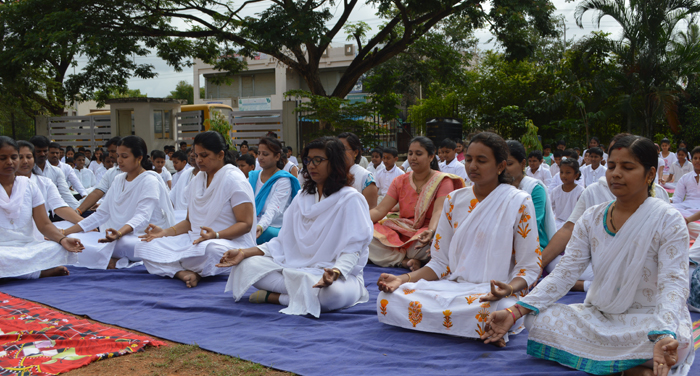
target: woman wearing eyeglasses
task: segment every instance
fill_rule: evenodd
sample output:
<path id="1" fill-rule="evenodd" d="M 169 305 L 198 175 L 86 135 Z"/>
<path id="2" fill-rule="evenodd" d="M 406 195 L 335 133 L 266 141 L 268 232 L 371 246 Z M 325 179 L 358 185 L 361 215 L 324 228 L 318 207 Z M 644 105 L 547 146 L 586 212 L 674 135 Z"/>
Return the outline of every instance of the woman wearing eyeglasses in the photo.
<path id="1" fill-rule="evenodd" d="M 248 298 L 252 303 L 269 303 L 287 306 L 281 312 L 288 314 L 320 316 L 320 312 L 345 308 L 368 301 L 368 293 L 364 285 L 363 270 L 368 258 L 368 246 L 372 238 L 373 229 L 369 214 L 369 207 L 364 197 L 352 187 L 352 177 L 346 164 L 343 144 L 335 137 L 325 137 L 312 141 L 302 153 L 304 183 L 302 189 L 285 212 L 282 227 L 277 237 L 262 245 L 245 249 L 233 249 L 225 252 L 218 267 L 233 267 L 225 291 L 231 291 L 237 302 L 252 285 L 259 289 Z"/>
<path id="2" fill-rule="evenodd" d="M 374 238 L 370 246 L 370 259 L 374 264 L 385 267 L 403 267 L 414 271 L 419 269 L 429 258 L 430 245 L 437 227 L 444 200 L 449 193 L 466 185 L 459 176 L 440 172 L 435 156 L 436 148 L 433 142 L 425 137 L 416 137 L 410 141 L 408 156 L 411 171 L 394 179 L 389 188 L 387 194 L 378 206 L 369 212 L 374 223 Z M 399 218 L 389 218 L 385 216 L 399 203 Z"/>

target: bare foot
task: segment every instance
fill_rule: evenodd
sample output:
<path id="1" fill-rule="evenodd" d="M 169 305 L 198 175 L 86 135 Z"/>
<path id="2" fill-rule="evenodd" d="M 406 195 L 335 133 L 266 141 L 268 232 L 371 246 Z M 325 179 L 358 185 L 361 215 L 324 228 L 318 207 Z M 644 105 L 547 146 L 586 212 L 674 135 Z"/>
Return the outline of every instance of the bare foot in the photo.
<path id="1" fill-rule="evenodd" d="M 493 342 L 490 342 L 489 344 L 499 348 L 503 348 L 506 347 L 506 343 L 504 339 L 502 338 L 497 341 Z"/>
<path id="2" fill-rule="evenodd" d="M 184 270 L 175 274 L 175 277 L 182 280 L 186 285 L 189 288 L 196 287 L 198 283 L 201 279 L 200 275 L 194 272 L 188 270 Z"/>
<path id="3" fill-rule="evenodd" d="M 68 270 L 65 266 L 58 266 L 60 267 L 50 268 L 52 269 L 43 270 L 40 275 L 40 278 L 66 276 L 70 274 Z"/>
<path id="4" fill-rule="evenodd" d="M 402 261 L 402 265 L 403 267 L 412 271 L 415 271 L 421 268 L 421 266 L 422 266 L 420 261 L 416 259 L 412 259 L 406 258 Z"/>
<path id="5" fill-rule="evenodd" d="M 116 266 L 118 259 L 116 258 L 111 258 L 108 264 L 107 269 L 117 269 Z"/>
<path id="6" fill-rule="evenodd" d="M 267 299 L 267 303 L 272 304 L 280 304 L 280 303 L 279 299 L 281 294 L 272 292 L 268 297 Z"/>
<path id="7" fill-rule="evenodd" d="M 624 371 L 623 374 L 626 376 L 654 376 L 653 369 L 641 365 Z"/>
<path id="8" fill-rule="evenodd" d="M 580 280 L 575 283 L 575 285 L 570 289 L 573 291 L 579 291 L 583 292 L 584 290 L 584 281 Z"/>

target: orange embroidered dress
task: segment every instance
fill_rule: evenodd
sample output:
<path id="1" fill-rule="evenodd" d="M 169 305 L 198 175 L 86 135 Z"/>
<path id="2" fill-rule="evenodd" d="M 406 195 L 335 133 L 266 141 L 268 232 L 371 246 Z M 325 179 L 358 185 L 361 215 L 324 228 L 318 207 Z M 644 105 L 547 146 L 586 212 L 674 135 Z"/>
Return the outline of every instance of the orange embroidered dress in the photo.
<path id="1" fill-rule="evenodd" d="M 380 293 L 377 303 L 379 322 L 402 327 L 429 332 L 443 333 L 472 338 L 478 338 L 484 330 L 484 323 L 490 312 L 512 306 L 526 291 L 500 301 L 480 303 L 479 297 L 490 292 L 490 280 L 497 280 L 509 283 L 514 277 L 523 277 L 529 286 L 534 283 L 540 272 L 541 257 L 534 207 L 528 194 L 509 185 L 501 184 L 481 202 L 476 199 L 471 187 L 460 189 L 447 195 L 431 250 L 432 259 L 427 265 L 441 278 L 436 281 L 421 281 L 404 284 L 393 293 Z M 522 330 L 522 319 L 513 328 L 512 335 Z"/>

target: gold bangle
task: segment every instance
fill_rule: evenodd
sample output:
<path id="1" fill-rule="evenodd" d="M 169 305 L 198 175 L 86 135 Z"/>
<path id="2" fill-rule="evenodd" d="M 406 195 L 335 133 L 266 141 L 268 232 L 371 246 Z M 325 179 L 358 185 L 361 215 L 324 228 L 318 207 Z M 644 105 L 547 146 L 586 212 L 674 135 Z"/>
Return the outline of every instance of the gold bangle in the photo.
<path id="1" fill-rule="evenodd" d="M 405 273 L 406 276 L 407 274 L 408 279 L 407 283 L 410 283 L 411 281 L 411 277 L 409 273 Z"/>
<path id="2" fill-rule="evenodd" d="M 508 284 L 509 287 L 511 287 L 511 293 L 507 296 L 505 297 L 507 298 L 513 295 L 514 291 L 514 287 L 513 289 L 512 285 Z"/>
<path id="3" fill-rule="evenodd" d="M 174 233 L 173 237 L 174 236 L 178 235 L 177 234 L 177 232 L 175 228 L 173 227 L 175 226 L 171 226 L 171 229 L 173 229 Z"/>
<path id="4" fill-rule="evenodd" d="M 337 276 L 336 281 L 342 274 L 337 268 L 333 268 L 332 270 L 334 274 L 338 275 Z"/>
<path id="5" fill-rule="evenodd" d="M 119 230 L 116 230 L 116 232 L 119 236 L 120 239 L 121 237 L 122 239 L 123 235 Z"/>
<path id="6" fill-rule="evenodd" d="M 78 208 L 75 209 L 78 214 L 82 216 L 83 212 Z"/>

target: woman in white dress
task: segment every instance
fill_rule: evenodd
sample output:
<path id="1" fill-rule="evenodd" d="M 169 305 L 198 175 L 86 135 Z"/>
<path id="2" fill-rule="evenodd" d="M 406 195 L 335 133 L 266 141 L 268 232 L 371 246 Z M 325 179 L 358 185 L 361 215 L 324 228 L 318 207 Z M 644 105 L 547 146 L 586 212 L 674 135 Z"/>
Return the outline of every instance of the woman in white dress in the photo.
<path id="1" fill-rule="evenodd" d="M 482 337 L 488 342 L 499 340 L 516 319 L 528 314 L 525 324 L 529 332 L 527 351 L 532 356 L 555 361 L 572 368 L 595 374 L 612 374 L 622 372 L 626 375 L 687 375 L 694 358 L 691 320 L 686 304 L 688 296 L 688 254 L 689 236 L 682 216 L 668 204 L 650 197 L 658 161 L 654 146 L 650 140 L 636 136 L 628 136 L 617 141 L 610 153 L 606 175 L 615 200 L 590 207 L 576 223 L 564 257 L 555 268 L 534 290 L 515 305 L 491 314 L 486 322 L 489 327 Z M 566 294 L 590 263 L 593 268 L 595 277 L 583 304 L 560 304 L 554 303 Z"/>
<path id="2" fill-rule="evenodd" d="M 147 146 L 144 140 L 137 136 L 128 136 L 121 139 L 117 145 L 118 163 L 121 173 L 115 177 L 111 187 L 102 200 L 102 203 L 94 213 L 77 224 L 65 230 L 64 235 L 75 234 L 86 246 L 86 251 L 80 255 L 78 265 L 95 269 L 115 269 L 119 260 L 124 259 L 123 265 L 142 260 L 134 255 L 134 248 L 140 241 L 138 237 L 145 234 L 145 230 L 150 223 L 166 228 L 175 224 L 173 208 L 168 195 L 168 190 L 160 176 L 153 169 L 152 163 L 148 156 Z M 97 233 L 90 232 L 99 227 L 101 231 Z"/>
<path id="3" fill-rule="evenodd" d="M 260 139 L 258 146 L 259 150 L 259 160 L 262 170 L 258 171 L 250 171 L 248 179 L 255 192 L 255 202 L 257 221 L 256 238 L 257 244 L 263 244 L 277 236 L 282 226 L 284 213 L 299 190 L 300 186 L 297 177 L 281 169 L 284 165 L 282 145 L 279 141 L 270 137 Z"/>
<path id="4" fill-rule="evenodd" d="M 370 210 L 377 206 L 378 190 L 373 174 L 358 164 L 361 159 L 362 146 L 360 140 L 355 134 L 348 132 L 343 132 L 338 137 L 343 144 L 345 148 L 347 164 L 350 169 L 350 174 L 354 176 L 352 186 L 364 196 L 369 206 Z"/>
<path id="5" fill-rule="evenodd" d="M 252 248 L 229 250 L 221 260 L 221 267 L 233 266 L 225 291 L 232 291 L 234 299 L 238 301 L 252 285 L 260 289 L 248 298 L 251 302 L 280 304 L 288 307 L 280 312 L 295 315 L 312 315 L 319 318 L 321 312 L 345 308 L 368 301 L 369 296 L 364 284 L 363 269 L 368 259 L 368 246 L 372 238 L 373 228 L 365 198 L 350 186 L 350 177 L 342 144 L 335 137 L 323 137 L 308 144 L 302 153 L 304 166 L 302 172 L 306 178 L 302 191 L 297 195 L 284 215 L 284 223 L 278 236 L 267 243 Z"/>
<path id="6" fill-rule="evenodd" d="M 256 222 L 253 190 L 243 174 L 236 166 L 223 136 L 219 132 L 207 131 L 197 135 L 194 140 L 194 153 L 200 171 L 189 185 L 189 194 L 188 211 L 186 219 L 169 228 L 163 228 L 153 224 L 149 225 L 141 243 L 136 246 L 135 256 L 143 259 L 145 265 L 150 273 L 182 280 L 188 288 L 197 286 L 202 277 L 212 276 L 229 273 L 229 269 L 217 268 L 216 265 L 227 250 L 238 248 L 246 248 L 255 246 L 255 227 Z"/>
<path id="7" fill-rule="evenodd" d="M 435 237 L 430 250 L 432 257 L 426 266 L 402 275 L 382 274 L 377 283 L 381 291 L 377 300 L 379 322 L 415 330 L 447 334 L 477 339 L 485 332 L 485 321 L 490 312 L 510 306 L 526 293 L 529 286 L 535 282 L 540 272 L 540 250 L 537 240 L 537 230 L 534 205 L 528 194 L 510 185 L 512 178 L 505 172 L 508 154 L 508 148 L 504 140 L 496 134 L 484 132 L 473 137 L 465 154 L 465 165 L 473 186 L 452 191 L 444 201 Z M 508 329 L 513 335 L 524 329 L 520 322 L 510 324 Z M 507 336 L 497 345 L 505 346 Z"/>
<path id="8" fill-rule="evenodd" d="M 44 199 L 38 187 L 26 177 L 15 175 L 19 165 L 19 147 L 13 139 L 0 135 L 0 183 L 3 188 L 0 192 L 0 240 L 0 278 L 34 279 L 44 277 L 60 276 L 70 274 L 63 265 L 72 264 L 76 261 L 75 254 L 84 249 L 78 239 L 66 237 L 49 221 L 44 204 Z M 37 240 L 35 236 L 35 224 L 41 234 L 49 240 Z"/>

